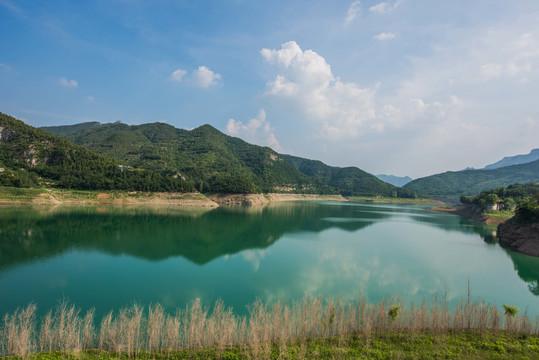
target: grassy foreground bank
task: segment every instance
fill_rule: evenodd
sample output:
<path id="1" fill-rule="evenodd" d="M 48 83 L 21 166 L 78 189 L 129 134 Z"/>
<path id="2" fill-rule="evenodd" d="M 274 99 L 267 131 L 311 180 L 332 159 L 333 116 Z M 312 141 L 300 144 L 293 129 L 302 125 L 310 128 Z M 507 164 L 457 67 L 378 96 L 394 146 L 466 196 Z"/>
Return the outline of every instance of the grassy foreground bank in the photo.
<path id="1" fill-rule="evenodd" d="M 275 359 L 348 358 L 539 358 L 539 322 L 531 321 L 526 314 L 518 315 L 515 308 L 499 308 L 481 301 L 462 300 L 450 309 L 447 303 L 435 297 L 429 304 L 404 306 L 400 300 L 388 299 L 376 304 L 369 304 L 360 296 L 358 301 L 346 301 L 320 297 L 302 299 L 291 304 L 255 302 L 251 305 L 247 316 L 237 316 L 219 300 L 211 310 L 202 307 L 199 300 L 173 314 L 166 313 L 160 304 L 151 305 L 147 308 L 134 304 L 115 313 L 111 312 L 96 322 L 93 309 L 83 314 L 76 306 L 63 303 L 40 319 L 35 319 L 36 306 L 32 304 L 4 316 L 0 333 L 0 356 L 20 357 L 47 360 L 72 357 L 93 359 L 130 358 L 165 358 L 169 359 L 196 358 L 248 359 L 271 358 Z"/>
<path id="2" fill-rule="evenodd" d="M 509 332 L 477 331 L 454 331 L 438 334 L 426 331 L 411 333 L 386 331 L 318 339 L 310 339 L 262 344 L 250 346 L 210 347 L 206 348 L 151 351 L 143 351 L 130 357 L 124 352 L 116 352 L 100 350 L 88 350 L 77 352 L 59 352 L 31 354 L 23 357 L 17 356 L 6 357 L 5 359 L 48 360 L 78 359 L 87 360 L 139 359 L 144 360 L 201 359 L 363 359 L 539 359 L 539 337 L 522 335 Z"/>

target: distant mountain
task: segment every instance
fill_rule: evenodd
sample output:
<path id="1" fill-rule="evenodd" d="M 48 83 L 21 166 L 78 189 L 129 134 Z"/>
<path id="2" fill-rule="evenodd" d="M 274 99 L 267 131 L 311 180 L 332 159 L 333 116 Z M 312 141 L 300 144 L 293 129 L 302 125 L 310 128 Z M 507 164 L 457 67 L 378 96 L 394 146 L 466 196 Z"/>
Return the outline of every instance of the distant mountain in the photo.
<path id="1" fill-rule="evenodd" d="M 99 155 L 45 131 L 30 126 L 6 114 L 0 113 L 0 180 L 0 186 L 30 187 L 43 186 L 54 186 L 66 188 L 110 190 L 116 189 L 127 190 L 158 191 L 193 191 L 193 185 L 182 180 L 163 175 L 156 172 L 131 168 L 109 157 Z"/>
<path id="2" fill-rule="evenodd" d="M 194 182 L 197 188 L 205 192 L 224 192 L 231 193 L 254 192 L 285 192 L 359 195 L 388 196 L 398 193 L 398 189 L 357 168 L 333 168 L 319 162 L 279 154 L 269 148 L 250 144 L 238 138 L 228 136 L 209 125 L 205 125 L 190 131 L 175 128 L 166 124 L 158 123 L 130 126 L 121 123 L 107 124 L 92 123 L 55 127 L 48 127 L 43 129 L 62 136 L 97 153 L 113 157 L 129 165 L 159 171 Z M 324 177 L 306 170 L 309 166 L 299 166 L 298 164 L 316 164 L 325 171 Z M 401 190 L 402 195 L 408 192 Z"/>
<path id="3" fill-rule="evenodd" d="M 402 177 L 391 175 L 381 174 L 379 174 L 374 176 L 383 181 L 393 185 L 401 187 L 412 181 L 413 179 L 408 176 Z"/>
<path id="4" fill-rule="evenodd" d="M 539 148 L 531 150 L 529 154 L 505 157 L 501 160 L 495 163 L 486 166 L 482 169 L 488 170 L 491 169 L 495 169 L 507 166 L 523 164 L 539 160 Z"/>
<path id="5" fill-rule="evenodd" d="M 434 196 L 448 196 L 475 195 L 482 191 L 492 189 L 498 187 L 505 187 L 512 184 L 517 183 L 523 184 L 532 182 L 535 183 L 539 182 L 539 159 L 529 163 L 504 167 L 490 170 L 468 170 L 453 172 L 447 172 L 426 177 L 414 180 L 404 186 L 407 189 L 417 192 L 418 194 Z"/>

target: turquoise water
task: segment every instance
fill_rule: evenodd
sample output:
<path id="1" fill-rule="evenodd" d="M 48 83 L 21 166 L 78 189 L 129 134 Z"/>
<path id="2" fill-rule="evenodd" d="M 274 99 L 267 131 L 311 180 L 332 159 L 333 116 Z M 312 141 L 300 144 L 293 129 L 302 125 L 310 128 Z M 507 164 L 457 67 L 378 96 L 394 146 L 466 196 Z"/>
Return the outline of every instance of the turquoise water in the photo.
<path id="1" fill-rule="evenodd" d="M 323 202 L 275 203 L 265 207 L 222 207 L 215 209 L 202 209 L 123 207 L 34 207 L 13 206 L 0 208 L 0 315 L 33 301 L 42 314 L 64 298 L 84 309 L 95 307 L 98 315 L 135 302 L 143 304 L 159 302 L 171 311 L 198 298 L 208 306 L 221 299 L 241 314 L 257 297 L 268 301 L 300 299 L 305 294 L 357 298 L 360 289 L 369 302 L 376 302 L 393 295 L 418 303 L 437 294 L 453 302 L 466 297 L 468 278 L 471 285 L 472 297 L 499 305 L 503 303 L 516 306 L 534 316 L 539 314 L 539 259 L 507 251 L 499 246 L 492 234 L 484 225 L 449 214 L 435 213 L 422 206 Z"/>

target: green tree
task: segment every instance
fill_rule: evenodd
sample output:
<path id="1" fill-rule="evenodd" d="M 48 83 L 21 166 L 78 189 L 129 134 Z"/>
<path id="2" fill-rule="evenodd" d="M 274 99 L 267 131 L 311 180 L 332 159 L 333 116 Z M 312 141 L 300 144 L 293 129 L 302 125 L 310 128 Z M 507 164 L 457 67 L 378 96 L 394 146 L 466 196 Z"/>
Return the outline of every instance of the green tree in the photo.
<path id="1" fill-rule="evenodd" d="M 504 206 L 505 210 L 512 211 L 513 211 L 516 205 L 516 203 L 514 199 L 510 197 L 504 199 Z"/>
<path id="2" fill-rule="evenodd" d="M 500 200 L 498 196 L 495 194 L 490 194 L 486 196 L 485 201 L 487 205 L 492 205 L 498 203 L 499 199 Z"/>

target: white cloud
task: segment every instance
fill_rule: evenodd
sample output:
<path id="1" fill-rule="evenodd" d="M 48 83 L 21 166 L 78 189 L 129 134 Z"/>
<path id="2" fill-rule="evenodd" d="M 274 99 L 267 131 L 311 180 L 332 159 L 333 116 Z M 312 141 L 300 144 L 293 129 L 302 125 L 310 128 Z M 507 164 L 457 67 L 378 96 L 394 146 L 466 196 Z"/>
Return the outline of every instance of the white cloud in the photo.
<path id="1" fill-rule="evenodd" d="M 249 142 L 265 146 L 268 146 L 278 152 L 284 152 L 284 151 L 274 134 L 274 130 L 269 122 L 266 121 L 266 114 L 264 109 L 260 109 L 256 117 L 251 119 L 245 124 L 240 121 L 236 121 L 233 119 L 229 119 L 226 128 L 226 132 L 230 135 L 240 137 Z"/>
<path id="2" fill-rule="evenodd" d="M 187 70 L 177 69 L 171 75 L 169 79 L 173 81 L 180 82 L 182 79 L 187 73 Z"/>
<path id="3" fill-rule="evenodd" d="M 86 98 L 88 102 L 92 103 L 95 102 L 95 97 L 93 96 L 87 96 Z"/>
<path id="4" fill-rule="evenodd" d="M 381 33 L 374 36 L 374 37 L 376 40 L 383 41 L 395 39 L 397 35 L 396 33 Z"/>
<path id="5" fill-rule="evenodd" d="M 64 77 L 63 77 L 59 79 L 59 84 L 65 87 L 78 87 L 78 83 L 77 81 L 72 79 L 70 80 Z"/>
<path id="6" fill-rule="evenodd" d="M 350 6 L 347 12 L 347 15 L 345 19 L 345 24 L 349 24 L 351 22 L 360 14 L 361 10 L 361 4 L 359 0 L 355 0 Z"/>
<path id="7" fill-rule="evenodd" d="M 384 14 L 392 11 L 396 9 L 402 2 L 402 0 L 398 0 L 392 5 L 387 2 L 382 2 L 376 5 L 370 7 L 369 10 L 371 12 Z"/>
<path id="8" fill-rule="evenodd" d="M 192 77 L 192 81 L 194 85 L 199 87 L 206 88 L 216 85 L 220 82 L 221 78 L 220 74 L 214 72 L 205 66 L 199 66 L 199 68 L 193 72 Z"/>
<path id="9" fill-rule="evenodd" d="M 260 52 L 266 61 L 279 67 L 279 72 L 274 80 L 266 83 L 266 96 L 271 96 L 286 102 L 299 110 L 304 116 L 317 124 L 319 134 L 324 137 L 335 139 L 355 136 L 369 128 L 366 124 L 375 118 L 374 99 L 377 88 L 361 88 L 357 84 L 344 82 L 339 78 L 333 75 L 330 66 L 323 57 L 311 50 L 302 50 L 296 42 L 292 41 L 282 44 L 281 49 L 277 50 L 264 49 Z"/>

